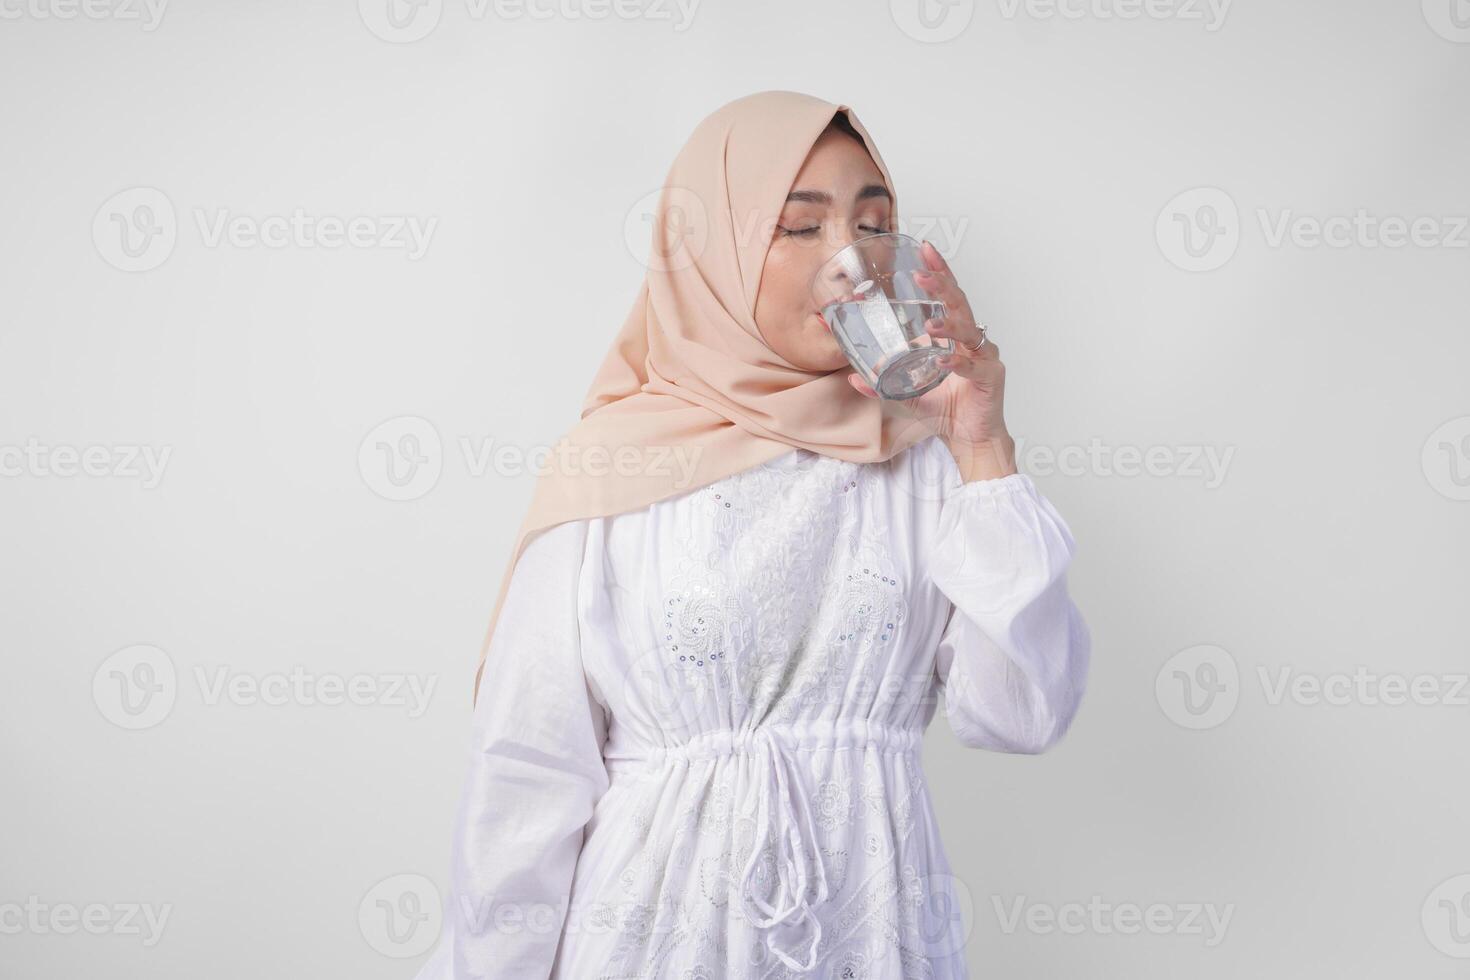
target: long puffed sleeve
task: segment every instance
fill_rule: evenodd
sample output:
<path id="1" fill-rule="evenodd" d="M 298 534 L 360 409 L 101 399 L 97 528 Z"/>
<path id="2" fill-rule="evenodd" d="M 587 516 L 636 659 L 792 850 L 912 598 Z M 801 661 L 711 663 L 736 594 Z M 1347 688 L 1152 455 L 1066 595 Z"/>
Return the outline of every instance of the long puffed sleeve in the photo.
<path id="1" fill-rule="evenodd" d="M 930 578 L 953 605 L 935 656 L 948 721 L 960 740 L 968 746 L 1015 753 L 1040 753 L 1055 744 L 1067 732 L 1086 689 L 1091 645 L 1089 630 L 1067 591 L 1066 573 L 1076 548 L 1068 526 L 1025 473 L 958 484 L 945 491 L 930 557 Z"/>
<path id="2" fill-rule="evenodd" d="M 545 980 L 550 974 L 566 915 L 569 892 L 586 825 L 609 781 L 601 752 L 606 739 L 606 714 L 595 689 L 584 673 L 581 656 L 578 594 L 587 530 L 585 521 L 568 521 L 545 530 L 528 542 L 515 568 L 487 656 L 473 718 L 471 755 L 456 822 L 449 893 L 440 945 L 416 980 Z"/>

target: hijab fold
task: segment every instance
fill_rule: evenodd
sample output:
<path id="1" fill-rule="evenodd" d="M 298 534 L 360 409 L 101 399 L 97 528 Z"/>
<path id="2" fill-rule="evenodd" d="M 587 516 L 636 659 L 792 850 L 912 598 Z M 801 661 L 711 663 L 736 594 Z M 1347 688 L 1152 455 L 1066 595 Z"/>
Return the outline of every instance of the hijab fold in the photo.
<path id="1" fill-rule="evenodd" d="M 721 107 L 701 121 L 674 160 L 656 202 L 645 277 L 631 309 L 584 397 L 579 420 L 560 438 L 538 480 L 498 594 L 481 650 L 476 692 L 516 563 L 531 539 L 542 530 L 570 520 L 608 516 L 640 508 L 707 485 L 800 448 L 854 462 L 885 461 L 929 434 L 889 402 L 866 398 L 847 383 L 848 368 L 830 372 L 808 371 L 788 362 L 765 342 L 753 316 L 767 250 L 787 195 L 813 144 L 839 111 L 862 137 L 893 198 L 893 220 L 897 222 L 898 192 L 871 138 L 850 107 L 796 92 L 773 90 L 748 95 Z"/>

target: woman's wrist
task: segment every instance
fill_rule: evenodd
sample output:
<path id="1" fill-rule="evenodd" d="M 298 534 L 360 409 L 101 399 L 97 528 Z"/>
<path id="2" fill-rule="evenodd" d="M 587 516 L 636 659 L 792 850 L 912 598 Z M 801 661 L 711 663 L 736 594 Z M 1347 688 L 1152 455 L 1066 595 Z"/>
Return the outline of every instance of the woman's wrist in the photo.
<path id="1" fill-rule="evenodd" d="M 946 444 L 954 458 L 964 482 L 998 479 L 1017 473 L 1015 446 L 1013 439 L 1007 432 L 987 439 L 974 442 L 953 437 L 946 439 Z"/>

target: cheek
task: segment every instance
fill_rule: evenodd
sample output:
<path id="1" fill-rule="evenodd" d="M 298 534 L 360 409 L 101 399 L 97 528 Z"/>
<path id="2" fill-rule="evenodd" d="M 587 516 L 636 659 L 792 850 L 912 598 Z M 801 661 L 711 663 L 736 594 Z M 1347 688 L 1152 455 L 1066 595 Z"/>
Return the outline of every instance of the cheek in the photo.
<path id="1" fill-rule="evenodd" d="M 773 246 L 768 255 L 763 276 L 761 290 L 763 294 L 769 291 L 773 305 L 787 313 L 812 310 L 813 304 L 810 294 L 811 278 L 815 270 L 810 249 L 797 244 L 780 243 Z"/>
<path id="2" fill-rule="evenodd" d="M 756 322 L 772 348 L 799 366 L 811 370 L 834 370 L 847 362 L 832 334 L 820 317 L 810 293 L 810 280 L 821 263 L 813 249 L 782 243 L 773 246 L 768 253 L 756 302 Z"/>

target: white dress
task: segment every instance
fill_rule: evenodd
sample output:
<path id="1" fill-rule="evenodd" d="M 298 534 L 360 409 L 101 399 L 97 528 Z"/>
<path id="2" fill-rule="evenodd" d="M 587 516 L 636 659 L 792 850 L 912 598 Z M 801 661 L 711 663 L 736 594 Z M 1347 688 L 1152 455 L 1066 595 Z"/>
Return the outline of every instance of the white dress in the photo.
<path id="1" fill-rule="evenodd" d="M 942 691 L 948 723 L 965 745 L 1007 752 L 1040 753 L 1065 735 L 1084 692 L 1090 655 L 1089 631 L 1067 592 L 1065 574 L 1075 549 L 1069 528 L 1025 474 L 965 483 L 944 443 L 932 436 L 885 462 L 859 465 L 795 448 L 775 460 L 637 511 L 556 525 L 530 541 L 513 575 L 485 668 L 454 844 L 444 932 L 418 980 L 598 980 L 604 978 L 703 980 L 808 977 L 884 980 L 967 977 L 949 874 L 921 764 L 921 738 Z"/>

